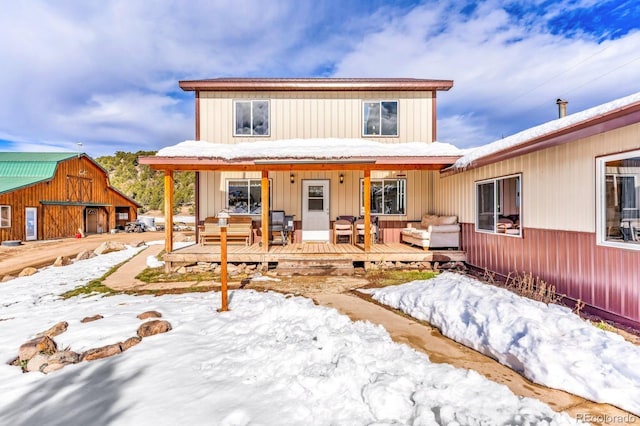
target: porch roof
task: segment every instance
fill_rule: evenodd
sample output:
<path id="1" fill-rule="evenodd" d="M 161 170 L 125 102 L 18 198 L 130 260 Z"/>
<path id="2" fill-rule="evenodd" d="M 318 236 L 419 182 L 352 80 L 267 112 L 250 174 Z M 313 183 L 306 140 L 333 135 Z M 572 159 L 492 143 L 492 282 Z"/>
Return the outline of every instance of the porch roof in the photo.
<path id="1" fill-rule="evenodd" d="M 470 150 L 443 173 L 450 174 L 457 173 L 523 155 L 532 152 L 575 141 L 625 126 L 640 122 L 640 91 L 631 95 L 602 104 L 595 107 L 535 126 L 510 136 Z"/>
<path id="2" fill-rule="evenodd" d="M 394 168 L 413 169 L 439 169 L 452 164 L 465 153 L 451 144 L 437 142 L 384 143 L 375 141 L 359 139 L 326 138 L 324 139 L 300 139 L 246 142 L 235 144 L 200 141 L 187 141 L 161 149 L 154 157 L 140 157 L 140 163 L 159 169 L 190 170 L 205 170 L 209 169 L 224 170 L 303 170 L 318 169 L 322 170 L 369 169 L 369 170 Z"/>

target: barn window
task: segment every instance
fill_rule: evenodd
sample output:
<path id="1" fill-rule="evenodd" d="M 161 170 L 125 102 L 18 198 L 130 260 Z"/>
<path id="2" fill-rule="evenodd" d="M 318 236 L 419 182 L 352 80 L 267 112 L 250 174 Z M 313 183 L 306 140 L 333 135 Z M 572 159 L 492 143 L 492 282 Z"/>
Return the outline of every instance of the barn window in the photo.
<path id="1" fill-rule="evenodd" d="M 476 231 L 517 236 L 521 236 L 521 176 L 518 175 L 492 179 L 476 182 Z"/>
<path id="2" fill-rule="evenodd" d="M 249 100 L 247 101 L 235 101 L 235 119 L 234 136 L 269 136 L 269 102 L 265 100 Z"/>
<path id="3" fill-rule="evenodd" d="M 7 228 L 11 227 L 11 207 L 6 205 L 2 205 L 4 206 L 0 206 L 0 227 L 3 228 Z"/>
<path id="4" fill-rule="evenodd" d="M 597 235 L 599 244 L 625 248 L 640 249 L 640 150 L 598 158 L 596 163 L 597 171 L 597 187 L 596 191 L 598 204 L 597 215 Z"/>
<path id="5" fill-rule="evenodd" d="M 398 136 L 398 101 L 365 101 L 363 104 L 363 136 Z"/>

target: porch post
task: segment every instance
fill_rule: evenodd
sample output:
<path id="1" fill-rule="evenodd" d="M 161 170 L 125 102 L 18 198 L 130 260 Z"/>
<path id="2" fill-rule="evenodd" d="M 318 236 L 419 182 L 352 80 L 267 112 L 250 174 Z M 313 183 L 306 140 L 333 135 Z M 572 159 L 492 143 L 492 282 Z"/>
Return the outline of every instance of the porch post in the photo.
<path id="1" fill-rule="evenodd" d="M 172 210 L 174 191 L 174 179 L 172 170 L 165 170 L 164 181 L 164 187 L 165 231 L 165 252 L 169 253 L 173 251 L 173 214 Z"/>
<path id="2" fill-rule="evenodd" d="M 266 253 L 268 252 L 269 237 L 268 232 L 268 227 L 269 211 L 270 207 L 269 202 L 269 189 L 268 170 L 262 170 L 261 185 L 261 199 L 262 205 L 261 209 L 262 245 L 262 251 Z"/>
<path id="3" fill-rule="evenodd" d="M 371 194 L 370 189 L 371 185 L 370 174 L 370 170 L 365 168 L 364 173 L 363 193 L 364 205 L 364 251 L 369 253 L 371 246 L 371 238 L 370 229 L 371 225 L 370 214 Z"/>

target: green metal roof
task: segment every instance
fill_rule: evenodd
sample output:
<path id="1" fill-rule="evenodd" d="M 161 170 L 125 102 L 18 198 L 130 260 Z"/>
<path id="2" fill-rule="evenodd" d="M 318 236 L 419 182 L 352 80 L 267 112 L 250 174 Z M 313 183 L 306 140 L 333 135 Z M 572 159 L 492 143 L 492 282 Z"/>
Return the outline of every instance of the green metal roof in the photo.
<path id="1" fill-rule="evenodd" d="M 0 194 L 11 191 L 43 181 L 53 179 L 58 163 L 78 155 L 77 153 L 64 153 L 48 152 L 44 153 L 28 152 L 0 152 Z"/>

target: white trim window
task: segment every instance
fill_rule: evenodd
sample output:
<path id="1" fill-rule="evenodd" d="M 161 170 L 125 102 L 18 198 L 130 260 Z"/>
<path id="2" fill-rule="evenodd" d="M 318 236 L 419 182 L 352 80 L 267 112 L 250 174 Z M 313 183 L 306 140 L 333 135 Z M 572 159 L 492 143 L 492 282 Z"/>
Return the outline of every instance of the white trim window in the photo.
<path id="1" fill-rule="evenodd" d="M 234 103 L 234 136 L 269 136 L 269 100 L 236 100 Z"/>
<path id="2" fill-rule="evenodd" d="M 603 245 L 623 248 L 640 249 L 640 150 L 596 158 L 596 167 L 597 185 L 596 189 L 597 205 L 597 240 L 599 245 Z"/>
<path id="3" fill-rule="evenodd" d="M 10 228 L 11 226 L 11 207 L 7 205 L 3 205 L 1 206 L 0 207 L 0 228 Z"/>
<path id="4" fill-rule="evenodd" d="M 513 175 L 476 182 L 476 231 L 490 233 L 513 236 L 522 236 L 521 211 L 521 174 Z"/>
<path id="5" fill-rule="evenodd" d="M 228 179 L 226 182 L 226 206 L 229 213 L 237 215 L 261 215 L 262 199 L 261 179 Z M 269 187 L 271 191 L 271 185 Z"/>
<path id="6" fill-rule="evenodd" d="M 362 132 L 363 136 L 398 136 L 398 101 L 363 101 L 363 128 Z"/>
<path id="7" fill-rule="evenodd" d="M 371 179 L 370 189 L 371 195 L 371 203 L 370 207 L 371 215 L 406 215 L 406 187 L 407 183 L 405 178 L 396 178 L 394 179 Z M 364 180 L 360 179 L 360 198 L 361 214 L 364 214 Z"/>

